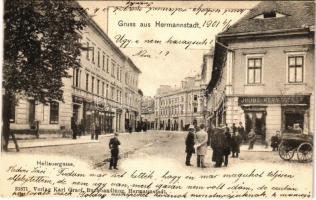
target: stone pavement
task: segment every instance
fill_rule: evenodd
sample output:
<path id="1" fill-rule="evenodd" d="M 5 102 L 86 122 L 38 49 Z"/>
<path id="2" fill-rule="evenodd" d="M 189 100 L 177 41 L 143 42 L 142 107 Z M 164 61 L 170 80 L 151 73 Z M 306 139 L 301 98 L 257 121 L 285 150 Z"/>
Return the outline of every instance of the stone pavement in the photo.
<path id="1" fill-rule="evenodd" d="M 272 152 L 272 148 L 270 146 L 266 147 L 265 145 L 259 144 L 255 144 L 252 150 L 248 150 L 248 146 L 249 146 L 248 144 L 244 144 L 240 146 L 240 151 L 255 152 Z"/>
<path id="2" fill-rule="evenodd" d="M 93 143 L 97 143 L 101 142 L 98 140 L 91 140 L 91 135 L 87 135 L 81 136 L 76 139 L 68 138 L 64 138 L 60 136 L 62 135 L 56 134 L 48 134 L 44 135 L 40 135 L 40 138 L 23 137 L 23 139 L 19 139 L 19 136 L 17 136 L 18 140 L 18 144 L 20 149 L 27 148 L 41 147 L 56 146 L 68 145 L 83 144 Z M 13 142 L 10 137 L 10 139 L 8 147 L 8 149 L 15 149 L 15 146 Z M 111 134 L 103 134 L 99 136 L 99 140 L 100 139 L 104 137 L 112 137 L 113 133 Z M 130 133 L 124 132 L 126 133 L 119 133 L 120 135 L 137 134 L 142 132 L 134 132 Z M 149 130 L 146 134 L 154 133 L 154 131 Z M 171 131 L 158 131 L 161 132 L 171 133 Z M 172 131 L 174 133 L 178 133 L 180 132 Z"/>
<path id="3" fill-rule="evenodd" d="M 18 144 L 20 148 L 20 149 L 27 148 L 39 147 L 56 146 L 66 145 L 83 144 L 94 143 L 98 143 L 101 141 L 97 140 L 91 140 L 90 135 L 84 135 L 79 138 L 75 139 L 70 138 L 54 137 L 47 137 L 41 136 L 41 138 L 39 139 L 28 139 L 18 140 Z M 254 152 L 272 152 L 272 149 L 269 145 L 266 149 L 265 145 L 257 144 L 255 144 L 253 149 L 252 150 L 248 150 L 248 144 L 242 144 L 240 148 L 241 151 Z M 185 134 L 185 132 L 179 131 L 160 131 L 158 132 L 180 134 L 182 133 Z M 11 149 L 16 149 L 12 140 L 10 140 L 8 148 Z M 111 137 L 114 135 L 112 134 L 104 134 L 99 136 L 100 139 L 104 137 Z M 148 134 L 153 133 L 158 131 L 149 130 L 144 134 Z M 131 133 L 119 133 L 120 135 L 129 134 Z M 141 132 L 133 132 L 132 134 L 136 133 L 136 134 Z"/>

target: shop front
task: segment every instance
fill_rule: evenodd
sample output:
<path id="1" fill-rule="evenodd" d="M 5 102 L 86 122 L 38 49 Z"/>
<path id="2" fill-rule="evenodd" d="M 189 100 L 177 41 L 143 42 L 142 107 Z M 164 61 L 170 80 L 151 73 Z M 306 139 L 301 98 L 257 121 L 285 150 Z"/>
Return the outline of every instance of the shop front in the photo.
<path id="1" fill-rule="evenodd" d="M 249 133 L 252 128 L 256 134 L 258 139 L 264 141 L 270 138 L 275 132 L 275 131 L 280 130 L 283 134 L 284 132 L 291 133 L 308 133 L 310 130 L 309 125 L 309 113 L 310 95 L 284 95 L 280 96 L 260 96 L 252 97 L 254 96 L 238 97 L 238 103 L 243 111 L 245 126 L 246 133 Z"/>

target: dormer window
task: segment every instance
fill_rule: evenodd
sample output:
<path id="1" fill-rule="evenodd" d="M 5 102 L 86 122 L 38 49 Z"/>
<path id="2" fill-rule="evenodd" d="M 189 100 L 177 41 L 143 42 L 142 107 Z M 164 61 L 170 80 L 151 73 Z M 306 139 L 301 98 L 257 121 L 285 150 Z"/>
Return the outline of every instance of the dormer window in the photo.
<path id="1" fill-rule="evenodd" d="M 270 11 L 272 12 L 267 12 L 263 14 L 263 17 L 266 18 L 275 18 L 276 16 L 276 12 L 274 11 Z"/>
<path id="2" fill-rule="evenodd" d="M 271 11 L 269 12 L 265 12 L 253 18 L 254 19 L 265 19 L 276 18 L 285 17 L 286 15 L 279 13 L 275 11 Z"/>

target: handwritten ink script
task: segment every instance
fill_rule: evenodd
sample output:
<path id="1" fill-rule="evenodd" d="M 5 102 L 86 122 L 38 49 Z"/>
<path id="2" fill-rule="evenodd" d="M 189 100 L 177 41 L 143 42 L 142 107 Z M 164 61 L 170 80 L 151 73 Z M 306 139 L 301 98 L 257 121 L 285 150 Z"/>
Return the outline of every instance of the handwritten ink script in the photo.
<path id="1" fill-rule="evenodd" d="M 215 8 L 210 4 L 195 4 L 188 6 L 184 4 L 180 4 L 169 6 L 160 2 L 132 2 L 128 1 L 124 5 L 118 6 L 112 6 L 107 9 L 108 23 L 108 33 L 111 39 L 121 48 L 132 48 L 132 56 L 143 58 L 153 58 L 170 56 L 175 52 L 175 48 L 186 50 L 203 50 L 210 49 L 214 44 L 214 35 L 227 29 L 236 21 L 241 17 L 246 14 L 248 10 L 243 8 Z M 91 11 L 95 15 L 105 9 L 99 8 Z"/>
<path id="2" fill-rule="evenodd" d="M 311 198 L 311 188 L 306 190 L 306 186 L 295 184 L 299 176 L 292 173 L 279 170 L 277 168 L 272 170 L 263 168 L 259 169 L 249 168 L 245 170 L 236 171 L 222 170 L 217 171 L 213 168 L 187 173 L 172 170 L 160 169 L 132 169 L 117 171 L 108 171 L 99 169 L 95 170 L 80 161 L 68 159 L 62 162 L 51 159 L 47 160 L 29 161 L 25 163 L 10 164 L 6 165 L 2 172 L 4 180 L 1 181 L 1 193 L 10 196 L 61 196 L 84 197 L 97 197 L 101 198 L 114 197 L 162 197 L 185 198 L 219 198 L 223 199 L 252 198 L 262 199 L 265 198 L 275 199 L 280 198 L 287 198 L 300 199 Z"/>

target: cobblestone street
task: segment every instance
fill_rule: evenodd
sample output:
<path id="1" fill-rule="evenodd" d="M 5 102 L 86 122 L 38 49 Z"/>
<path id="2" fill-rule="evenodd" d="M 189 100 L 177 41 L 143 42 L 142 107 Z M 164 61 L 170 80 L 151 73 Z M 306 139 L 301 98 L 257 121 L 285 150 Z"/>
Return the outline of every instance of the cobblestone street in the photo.
<path id="1" fill-rule="evenodd" d="M 146 133 L 121 134 L 119 138 L 122 144 L 120 150 L 121 158 L 119 162 L 123 168 L 128 167 L 124 165 L 131 161 L 138 162 L 139 159 L 143 160 L 160 159 L 165 163 L 164 159 L 170 161 L 179 167 L 184 167 L 185 151 L 184 140 L 187 133 L 175 132 L 164 132 L 150 131 Z M 108 145 L 109 139 L 112 137 L 106 136 L 101 136 L 98 142 L 79 144 L 66 145 L 42 147 L 27 148 L 21 149 L 20 155 L 24 153 L 31 154 L 66 155 L 76 157 L 89 163 L 92 167 L 107 170 L 108 163 L 106 161 L 104 166 L 104 160 L 110 157 Z M 312 163 L 298 163 L 295 155 L 293 161 L 284 161 L 279 157 L 278 152 L 264 151 L 254 151 L 242 150 L 246 147 L 243 147 L 239 158 L 230 158 L 228 168 L 237 166 L 242 164 L 249 163 L 253 164 L 255 166 L 263 161 L 267 165 L 276 164 L 280 164 L 286 167 L 292 167 L 296 168 L 308 166 L 312 169 Z M 209 148 L 206 158 L 206 163 L 212 168 L 211 158 L 212 150 Z M 192 163 L 195 164 L 195 155 L 192 158 Z M 14 150 L 11 150 L 10 154 L 15 154 Z M 78 140 L 83 140 L 83 138 L 79 138 Z"/>
<path id="2" fill-rule="evenodd" d="M 194 155 L 191 162 L 194 166 L 185 166 L 184 142 L 186 133 L 176 132 L 161 132 L 151 131 L 144 133 L 120 134 L 119 138 L 121 142 L 120 154 L 121 158 L 118 164 L 119 170 L 108 170 L 109 164 L 107 160 L 110 156 L 108 144 L 110 136 L 102 136 L 98 142 L 53 146 L 28 148 L 24 148 L 18 153 L 11 149 L 8 153 L 4 153 L 3 158 L 9 159 L 7 165 L 14 160 L 18 160 L 26 166 L 31 163 L 51 161 L 49 162 L 73 162 L 77 173 L 92 173 L 103 174 L 107 178 L 99 179 L 105 183 L 124 185 L 131 184 L 134 179 L 137 183 L 156 184 L 162 186 L 161 181 L 171 187 L 180 187 L 184 189 L 177 191 L 185 193 L 192 182 L 188 182 L 185 177 L 193 177 L 195 186 L 199 186 L 204 187 L 211 184 L 210 188 L 223 184 L 227 185 L 225 190 L 215 190 L 224 194 L 234 194 L 232 186 L 241 189 L 236 194 L 244 193 L 242 188 L 258 188 L 267 185 L 270 189 L 279 186 L 281 191 L 277 195 L 286 194 L 291 188 L 298 191 L 298 195 L 311 196 L 312 175 L 313 168 L 312 163 L 301 163 L 297 162 L 296 158 L 292 161 L 284 161 L 279 157 L 278 152 L 269 151 L 258 145 L 251 151 L 246 150 L 246 146 L 241 147 L 241 153 L 239 158 L 230 158 L 228 167 L 214 168 L 211 159 L 212 150 L 208 149 L 206 160 L 207 168 L 196 168 L 196 156 Z M 265 194 L 258 190 L 251 191 L 258 195 L 262 193 L 264 196 L 273 197 L 273 190 L 278 191 L 279 189 L 275 188 Z M 156 176 L 152 179 L 142 179 L 143 176 L 149 176 L 154 173 Z M 242 176 L 249 176 L 252 174 L 260 177 L 253 179 Z M 117 180 L 111 178 L 119 176 L 123 176 L 125 174 L 127 175 Z M 201 194 L 216 194 L 206 190 Z M 88 140 L 87 136 L 77 139 L 79 140 Z M 50 173 L 56 173 L 54 167 Z M 190 192 L 198 191 L 191 188 Z M 57 139 L 51 139 L 52 144 L 53 142 Z M 169 177 L 164 179 L 164 174 Z M 262 179 L 260 174 L 265 174 Z M 298 182 L 303 184 L 294 184 Z"/>

